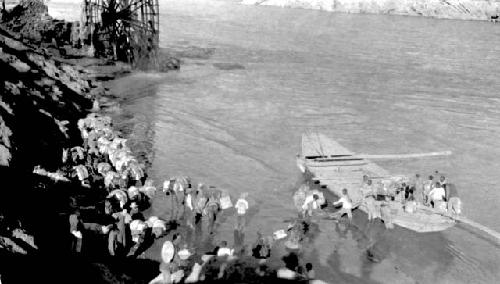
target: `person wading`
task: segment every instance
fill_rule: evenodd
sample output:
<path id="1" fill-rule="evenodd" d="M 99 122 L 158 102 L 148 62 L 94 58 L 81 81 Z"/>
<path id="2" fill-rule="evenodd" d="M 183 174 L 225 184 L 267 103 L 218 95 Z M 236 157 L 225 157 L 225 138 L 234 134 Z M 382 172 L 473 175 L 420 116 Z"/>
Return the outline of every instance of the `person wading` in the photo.
<path id="1" fill-rule="evenodd" d="M 213 231 L 217 216 L 217 212 L 218 213 L 220 209 L 219 198 L 217 192 L 216 193 L 215 190 L 210 193 L 210 196 L 204 210 L 206 217 L 207 215 L 208 223 L 208 230 L 209 234 L 213 234 Z"/>
<path id="2" fill-rule="evenodd" d="M 348 194 L 348 190 L 345 188 L 343 189 L 342 190 L 342 194 L 341 198 L 337 201 L 332 203 L 335 207 L 336 206 L 340 204 L 342 205 L 342 207 L 337 213 L 339 217 L 342 217 L 346 213 L 350 222 L 352 219 L 352 203 L 351 199 Z"/>
<path id="3" fill-rule="evenodd" d="M 249 206 L 248 202 L 246 199 L 248 193 L 244 192 L 246 193 L 242 193 L 240 197 L 237 201 L 235 205 L 235 207 L 237 211 L 237 223 L 236 230 L 240 231 L 244 231 L 243 230 L 246 224 L 246 211 L 248 210 Z"/>
<path id="4" fill-rule="evenodd" d="M 375 199 L 376 198 L 374 190 L 371 179 L 368 179 L 365 184 L 361 189 L 363 196 L 364 196 L 362 204 L 368 214 L 368 220 L 370 221 L 377 217 L 377 210 Z"/>

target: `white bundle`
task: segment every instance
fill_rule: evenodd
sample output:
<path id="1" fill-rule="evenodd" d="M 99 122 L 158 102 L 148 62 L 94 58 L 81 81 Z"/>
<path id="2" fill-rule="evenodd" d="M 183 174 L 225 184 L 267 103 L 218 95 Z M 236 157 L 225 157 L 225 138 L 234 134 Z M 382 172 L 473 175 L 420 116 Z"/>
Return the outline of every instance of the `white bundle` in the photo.
<path id="1" fill-rule="evenodd" d="M 136 162 L 133 162 L 129 164 L 129 169 L 134 180 L 138 181 L 144 177 L 144 173 L 140 165 Z"/>
<path id="2" fill-rule="evenodd" d="M 80 181 L 83 181 L 88 178 L 89 175 L 88 172 L 87 168 L 83 165 L 78 165 L 73 167 L 73 168 L 76 172 L 77 176 Z"/>
<path id="3" fill-rule="evenodd" d="M 109 171 L 111 170 L 111 166 L 110 164 L 105 162 L 102 162 L 97 165 L 97 172 L 102 175 L 104 175 Z"/>

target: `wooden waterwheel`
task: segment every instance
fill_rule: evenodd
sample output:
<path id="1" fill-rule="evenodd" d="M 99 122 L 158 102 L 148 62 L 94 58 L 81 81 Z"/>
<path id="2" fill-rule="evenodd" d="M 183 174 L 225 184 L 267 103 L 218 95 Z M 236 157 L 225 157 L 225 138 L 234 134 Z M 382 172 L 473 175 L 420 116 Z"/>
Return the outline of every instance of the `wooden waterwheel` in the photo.
<path id="1" fill-rule="evenodd" d="M 158 46 L 159 32 L 159 7 L 158 0 L 84 0 L 82 19 L 84 26 L 88 28 L 91 36 L 91 44 L 97 53 L 103 53 L 114 56 L 112 58 L 124 60 L 133 61 L 137 52 L 150 52 Z"/>

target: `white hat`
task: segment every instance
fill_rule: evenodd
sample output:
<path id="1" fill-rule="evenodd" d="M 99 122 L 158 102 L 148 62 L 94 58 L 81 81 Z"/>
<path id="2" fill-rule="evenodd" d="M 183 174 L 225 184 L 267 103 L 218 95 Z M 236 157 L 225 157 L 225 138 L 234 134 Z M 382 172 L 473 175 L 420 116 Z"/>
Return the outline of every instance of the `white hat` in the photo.
<path id="1" fill-rule="evenodd" d="M 192 254 L 190 253 L 188 249 L 183 249 L 178 252 L 178 254 L 181 260 L 185 260 L 189 258 Z"/>

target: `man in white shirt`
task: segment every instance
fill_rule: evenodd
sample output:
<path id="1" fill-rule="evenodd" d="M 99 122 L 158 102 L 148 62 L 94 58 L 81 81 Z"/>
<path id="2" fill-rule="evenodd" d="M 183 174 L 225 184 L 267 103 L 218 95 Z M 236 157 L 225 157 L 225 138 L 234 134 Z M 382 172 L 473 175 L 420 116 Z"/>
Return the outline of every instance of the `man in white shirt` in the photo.
<path id="1" fill-rule="evenodd" d="M 352 219 L 352 202 L 349 196 L 348 197 L 348 192 L 346 188 L 345 187 L 342 191 L 342 195 L 340 199 L 332 204 L 335 206 L 339 205 L 337 204 L 342 204 L 342 208 L 337 212 L 338 216 L 342 216 L 346 213 L 350 222 Z"/>
<path id="2" fill-rule="evenodd" d="M 429 193 L 429 198 L 433 204 L 433 208 L 434 206 L 435 208 L 436 202 L 440 201 L 444 201 L 445 195 L 445 189 L 442 187 L 440 182 L 437 182 L 436 181 L 435 186 Z"/>
<path id="3" fill-rule="evenodd" d="M 319 198 L 320 197 L 316 194 L 311 194 L 313 195 L 309 195 L 305 198 L 303 206 L 302 205 L 303 214 L 305 217 L 308 216 L 312 216 L 312 211 L 317 209 L 319 207 L 317 201 Z"/>
<path id="4" fill-rule="evenodd" d="M 246 193 L 242 193 L 240 197 L 237 201 L 235 205 L 235 207 L 237 211 L 237 224 L 236 229 L 240 231 L 242 231 L 245 225 L 246 221 L 246 211 L 248 210 L 249 206 L 248 202 L 246 198 L 248 194 Z"/>
<path id="5" fill-rule="evenodd" d="M 233 254 L 233 249 L 229 248 L 226 241 L 222 241 L 220 246 L 218 250 L 217 251 L 217 255 L 218 257 L 225 256 L 232 256 Z"/>

